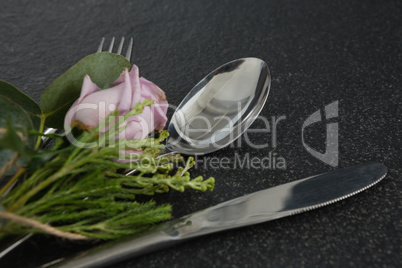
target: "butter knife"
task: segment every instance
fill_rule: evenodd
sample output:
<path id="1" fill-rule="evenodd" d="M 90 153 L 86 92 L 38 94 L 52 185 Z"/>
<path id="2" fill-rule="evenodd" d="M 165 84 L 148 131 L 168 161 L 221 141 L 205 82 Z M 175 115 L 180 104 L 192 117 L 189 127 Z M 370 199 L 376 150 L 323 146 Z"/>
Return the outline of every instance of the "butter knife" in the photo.
<path id="1" fill-rule="evenodd" d="M 125 260 L 168 247 L 193 238 L 217 232 L 264 222 L 304 212 L 325 206 L 352 196 L 376 184 L 386 176 L 387 167 L 380 163 L 372 162 L 345 168 L 331 172 L 321 174 L 284 184 L 236 198 L 198 212 L 162 224 L 148 232 L 135 236 L 103 244 L 95 248 L 68 259 L 57 260 L 41 267 L 83 268 L 107 266 Z"/>

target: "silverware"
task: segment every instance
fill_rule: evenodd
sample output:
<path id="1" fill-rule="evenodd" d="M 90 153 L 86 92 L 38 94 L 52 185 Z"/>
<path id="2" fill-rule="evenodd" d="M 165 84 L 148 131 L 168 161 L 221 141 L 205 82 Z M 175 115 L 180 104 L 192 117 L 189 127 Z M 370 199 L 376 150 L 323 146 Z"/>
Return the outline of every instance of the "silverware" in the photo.
<path id="1" fill-rule="evenodd" d="M 257 117 L 265 104 L 269 94 L 271 79 L 269 69 L 265 62 L 257 58 L 242 58 L 227 63 L 217 68 L 206 76 L 186 95 L 173 114 L 168 127 L 169 135 L 164 148 L 166 154 L 180 153 L 190 155 L 200 155 L 216 151 L 231 143 L 244 133 Z M 126 58 L 130 60 L 133 41 L 131 37 L 127 51 Z M 123 36 L 116 53 L 121 54 L 124 41 Z M 108 51 L 112 52 L 115 40 L 113 36 Z M 102 51 L 105 39 L 102 39 L 97 52 Z M 56 129 L 46 129 L 45 134 L 55 133 Z M 129 175 L 135 172 L 135 170 L 127 173 Z"/>
<path id="2" fill-rule="evenodd" d="M 304 212 L 325 206 L 352 196 L 376 184 L 386 176 L 387 167 L 380 163 L 373 162 L 350 167 L 331 172 L 318 175 L 295 181 L 250 194 L 225 202 L 209 208 L 160 225 L 154 229 L 141 235 L 107 243 L 88 251 L 84 252 L 73 258 L 64 260 L 55 267 L 69 268 L 99 267 L 125 260 L 158 250 L 200 236 L 231 229 L 264 222 Z"/>
<path id="3" fill-rule="evenodd" d="M 173 114 L 168 127 L 169 136 L 160 156 L 179 153 L 189 155 L 201 155 L 214 152 L 223 148 L 230 144 L 245 132 L 258 116 L 266 102 L 269 92 L 271 80 L 268 65 L 259 58 L 242 58 L 227 63 L 217 68 L 206 76 L 186 95 Z M 137 171 L 132 169 L 125 174 L 130 175 Z"/>
<path id="4" fill-rule="evenodd" d="M 269 92 L 271 80 L 268 65 L 263 61 L 256 58 L 242 58 L 227 63 L 214 70 L 200 81 L 186 96 L 176 110 L 170 122 L 168 129 L 170 134 L 165 147 L 166 154 L 179 153 L 194 155 L 200 155 L 218 150 L 226 146 L 235 140 L 249 127 L 259 114 L 266 102 Z M 26 240 L 31 234 L 25 237 L 20 237 L 0 252 L 0 258 Z M 133 43 L 133 38 L 130 38 L 125 57 L 130 61 Z M 115 54 L 121 54 L 125 39 L 123 36 Z M 113 36 L 107 50 L 109 52 L 113 52 L 115 39 Z M 44 131 L 45 134 L 52 134 L 61 131 L 53 128 L 49 128 Z M 51 139 L 43 135 L 42 140 L 42 147 L 46 146 Z M 97 51 L 101 52 L 104 46 L 105 38 L 102 38 Z M 127 175 L 131 175 L 135 170 L 127 171 Z"/>
<path id="5" fill-rule="evenodd" d="M 128 45 L 125 57 L 129 62 L 131 58 L 132 49 L 133 45 L 133 38 L 130 38 L 129 45 Z M 116 54 L 120 55 L 122 51 L 123 46 L 125 39 L 125 37 L 122 37 L 116 52 Z M 108 50 L 108 52 L 112 53 L 113 51 L 114 44 L 115 40 L 115 37 L 113 37 L 110 43 Z M 104 36 L 101 40 L 101 42 L 99 45 L 97 52 L 102 52 L 105 39 Z"/>
<path id="6" fill-rule="evenodd" d="M 217 68 L 206 76 L 186 95 L 173 114 L 168 127 L 169 135 L 164 149 L 167 154 L 176 153 L 191 155 L 200 155 L 216 151 L 230 144 L 245 132 L 258 116 L 265 104 L 269 94 L 271 79 L 268 66 L 263 60 L 256 58 L 242 58 L 227 63 Z M 125 57 L 130 61 L 133 42 L 131 37 Z M 124 41 L 123 36 L 116 53 L 121 54 Z M 113 36 L 107 52 L 112 52 L 115 40 Z M 97 52 L 101 52 L 106 38 L 102 38 Z M 45 130 L 45 134 L 56 133 L 56 129 L 49 128 Z M 48 138 L 44 136 L 43 141 L 47 142 Z M 129 175 L 136 171 L 130 171 Z"/>
<path id="7" fill-rule="evenodd" d="M 190 155 L 200 155 L 210 153 L 227 146 L 243 134 L 258 116 L 266 102 L 269 92 L 271 80 L 268 65 L 259 58 L 242 58 L 227 63 L 217 68 L 205 77 L 190 91 L 177 108 L 168 126 L 169 136 L 166 143 L 165 150 L 169 152 L 175 152 Z"/>

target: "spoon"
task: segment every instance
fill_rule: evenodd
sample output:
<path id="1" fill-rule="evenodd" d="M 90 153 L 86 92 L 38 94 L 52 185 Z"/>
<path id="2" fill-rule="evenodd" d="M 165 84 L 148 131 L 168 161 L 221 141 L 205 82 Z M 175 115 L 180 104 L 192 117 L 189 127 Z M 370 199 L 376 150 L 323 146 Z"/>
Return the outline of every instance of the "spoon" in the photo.
<path id="1" fill-rule="evenodd" d="M 165 147 L 166 153 L 180 153 L 190 155 L 202 155 L 216 151 L 230 144 L 246 131 L 260 113 L 268 97 L 271 80 L 268 65 L 259 58 L 242 58 L 227 63 L 217 68 L 200 81 L 186 96 L 177 108 L 171 119 L 168 127 L 169 135 Z"/>
<path id="2" fill-rule="evenodd" d="M 179 153 L 187 155 L 202 155 L 216 151 L 230 144 L 246 131 L 257 117 L 266 102 L 269 92 L 271 80 L 268 65 L 259 58 L 242 58 L 227 63 L 217 68 L 205 77 L 186 95 L 173 114 L 168 127 L 169 136 L 159 157 Z M 137 170 L 133 169 L 126 172 L 126 176 L 134 174 Z"/>

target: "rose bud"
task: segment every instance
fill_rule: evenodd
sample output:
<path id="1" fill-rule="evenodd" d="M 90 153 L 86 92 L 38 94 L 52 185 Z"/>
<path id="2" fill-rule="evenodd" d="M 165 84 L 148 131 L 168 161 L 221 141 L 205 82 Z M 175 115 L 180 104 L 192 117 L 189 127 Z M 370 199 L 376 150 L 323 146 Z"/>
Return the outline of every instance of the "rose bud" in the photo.
<path id="1" fill-rule="evenodd" d="M 128 118 L 123 124 L 126 128 L 118 135 L 118 139 L 139 139 L 144 138 L 150 133 L 155 130 L 159 131 L 163 129 L 167 121 L 166 113 L 168 105 L 164 91 L 153 83 L 139 76 L 139 71 L 137 66 L 134 64 L 130 72 L 126 69 L 116 81 L 112 83 L 108 89 L 100 89 L 96 84 L 92 82 L 89 76 L 85 76 L 82 87 L 80 96 L 71 107 L 65 116 L 64 127 L 66 131 L 70 130 L 72 125 L 85 130 L 89 130 L 104 122 L 111 112 L 117 109 L 119 111 L 119 115 L 123 115 L 132 110 L 136 104 L 148 99 L 153 100 L 154 104 L 151 106 L 145 107 L 142 113 Z"/>

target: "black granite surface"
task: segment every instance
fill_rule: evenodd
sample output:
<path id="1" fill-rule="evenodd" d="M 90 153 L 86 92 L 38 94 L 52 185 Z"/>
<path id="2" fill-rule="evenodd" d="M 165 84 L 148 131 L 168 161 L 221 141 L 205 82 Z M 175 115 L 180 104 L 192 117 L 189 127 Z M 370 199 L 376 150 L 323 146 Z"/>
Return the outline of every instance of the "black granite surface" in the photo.
<path id="1" fill-rule="evenodd" d="M 124 36 L 134 38 L 133 62 L 140 67 L 140 74 L 163 88 L 171 104 L 178 105 L 183 97 L 202 77 L 221 64 L 237 58 L 253 56 L 265 60 L 271 69 L 272 81 L 269 99 L 261 114 L 268 119 L 286 117 L 277 124 L 276 149 L 272 146 L 273 132 L 254 134 L 248 138 L 255 143 L 267 142 L 270 147 L 257 150 L 246 144 L 245 138 L 241 138 L 241 146 L 232 146 L 207 156 L 221 158 L 247 155 L 260 158 L 275 154 L 286 161 L 286 169 L 270 168 L 263 169 L 245 168 L 216 169 L 200 165 L 193 171 L 194 175 L 215 176 L 216 182 L 215 191 L 205 193 L 191 192 L 166 194 L 161 199 L 174 204 L 174 216 L 178 217 L 251 192 L 312 175 L 372 160 L 384 163 L 389 169 L 388 176 L 376 186 L 354 197 L 320 209 L 288 218 L 217 234 L 190 241 L 178 246 L 112 266 L 115 267 L 400 267 L 402 263 L 401 140 L 402 5 L 400 1 L 282 1 L 278 0 L 256 1 L 180 1 L 176 0 L 120 1 L 91 0 L 60 1 L 0 0 L 0 79 L 8 80 L 38 101 L 41 92 L 50 82 L 80 59 L 96 50 L 101 37 Z M 336 100 L 339 106 L 338 117 L 332 119 L 339 127 L 339 167 L 331 167 L 309 154 L 302 143 L 302 124 L 311 114 Z M 58 239 L 35 237 L 0 261 L 0 267 L 33 267 L 91 245 L 85 244 L 74 244 Z M 305 130 L 305 142 L 322 153 L 325 149 L 325 121 L 313 125 Z M 253 123 L 252 128 L 264 128 L 263 120 Z"/>

